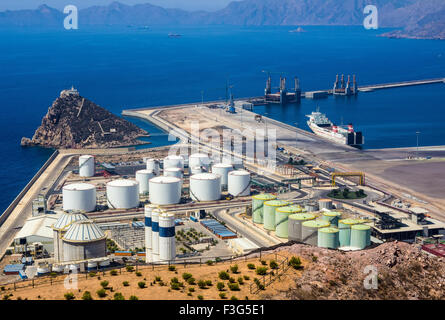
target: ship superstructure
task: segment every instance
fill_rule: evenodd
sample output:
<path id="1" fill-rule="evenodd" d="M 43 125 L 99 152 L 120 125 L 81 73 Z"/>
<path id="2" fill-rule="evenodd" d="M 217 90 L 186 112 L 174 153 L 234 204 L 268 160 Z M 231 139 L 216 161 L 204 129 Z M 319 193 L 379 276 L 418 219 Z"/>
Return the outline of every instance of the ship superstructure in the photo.
<path id="1" fill-rule="evenodd" d="M 353 146 L 360 146 L 364 144 L 364 138 L 361 132 L 355 132 L 352 123 L 347 126 L 340 126 L 336 125 L 329 120 L 326 115 L 322 113 L 317 110 L 306 116 L 310 119 L 307 122 L 307 123 L 311 130 L 316 134 L 327 139 L 336 143 Z"/>

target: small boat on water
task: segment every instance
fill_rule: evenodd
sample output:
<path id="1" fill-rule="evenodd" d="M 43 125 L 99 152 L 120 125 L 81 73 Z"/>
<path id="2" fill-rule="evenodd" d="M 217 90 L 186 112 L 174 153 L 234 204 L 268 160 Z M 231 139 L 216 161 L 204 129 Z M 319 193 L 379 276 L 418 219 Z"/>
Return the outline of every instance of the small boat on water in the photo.
<path id="1" fill-rule="evenodd" d="M 182 36 L 181 34 L 174 33 L 170 33 L 167 35 L 171 38 L 178 38 Z"/>

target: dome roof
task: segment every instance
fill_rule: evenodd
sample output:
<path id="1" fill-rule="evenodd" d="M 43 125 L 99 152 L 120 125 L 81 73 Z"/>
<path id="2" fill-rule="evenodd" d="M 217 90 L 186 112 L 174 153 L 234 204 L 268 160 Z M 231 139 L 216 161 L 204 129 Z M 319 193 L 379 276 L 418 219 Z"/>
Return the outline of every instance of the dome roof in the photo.
<path id="1" fill-rule="evenodd" d="M 58 230 L 62 230 L 64 229 L 71 224 L 76 221 L 85 220 L 87 219 L 85 215 L 83 213 L 75 212 L 64 212 L 52 227 L 53 229 Z"/>
<path id="2" fill-rule="evenodd" d="M 105 235 L 101 229 L 91 220 L 82 220 L 80 221 L 76 221 L 75 223 L 71 224 L 67 231 L 62 239 L 68 242 L 88 242 L 97 241 L 105 238 Z"/>

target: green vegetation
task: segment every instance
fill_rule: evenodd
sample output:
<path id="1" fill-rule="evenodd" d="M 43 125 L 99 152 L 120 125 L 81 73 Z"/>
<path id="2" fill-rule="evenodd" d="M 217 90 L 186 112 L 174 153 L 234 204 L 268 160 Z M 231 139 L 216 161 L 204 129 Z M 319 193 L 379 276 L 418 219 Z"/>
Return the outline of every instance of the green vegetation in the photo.
<path id="1" fill-rule="evenodd" d="M 191 277 L 192 278 L 187 279 L 187 283 L 190 285 L 194 285 L 195 283 L 195 278 Z"/>
<path id="2" fill-rule="evenodd" d="M 127 287 L 128 285 L 129 287 L 129 282 L 127 281 L 123 281 L 123 286 Z"/>
<path id="3" fill-rule="evenodd" d="M 301 259 L 298 257 L 293 256 L 289 261 L 289 265 L 293 267 L 295 269 L 300 269 L 302 268 L 301 263 Z"/>
<path id="4" fill-rule="evenodd" d="M 194 292 L 195 290 L 195 288 L 194 287 L 190 287 L 188 288 L 189 292 Z"/>
<path id="5" fill-rule="evenodd" d="M 171 271 L 176 271 L 176 266 L 172 265 L 170 265 L 169 267 L 168 265 L 168 270 Z"/>
<path id="6" fill-rule="evenodd" d="M 234 296 L 233 296 L 229 299 L 232 300 L 238 300 L 238 298 Z"/>
<path id="7" fill-rule="evenodd" d="M 110 273 L 111 276 L 116 276 L 118 273 L 118 271 L 116 270 L 111 270 Z"/>
<path id="8" fill-rule="evenodd" d="M 171 289 L 174 290 L 179 290 L 180 288 L 179 283 L 171 283 Z"/>
<path id="9" fill-rule="evenodd" d="M 96 272 L 89 272 L 89 276 L 91 277 L 95 277 L 96 276 Z"/>
<path id="10" fill-rule="evenodd" d="M 230 276 L 229 275 L 226 271 L 220 271 L 218 275 L 221 280 L 229 280 Z"/>
<path id="11" fill-rule="evenodd" d="M 130 265 L 127 265 L 126 267 L 126 271 L 129 272 L 133 272 L 134 271 L 134 267 Z"/>
<path id="12" fill-rule="evenodd" d="M 121 294 L 123 293 L 117 292 L 114 294 L 114 300 L 125 300 L 124 296 Z"/>
<path id="13" fill-rule="evenodd" d="M 203 280 L 199 280 L 198 283 L 197 282 L 199 288 L 202 289 L 206 289 L 206 282 Z"/>
<path id="14" fill-rule="evenodd" d="M 240 290 L 239 285 L 238 283 L 229 283 L 228 286 L 231 291 L 238 291 Z"/>
<path id="15" fill-rule="evenodd" d="M 225 287 L 225 286 L 224 282 L 218 282 L 217 284 L 217 288 L 219 291 L 223 291 Z"/>
<path id="16" fill-rule="evenodd" d="M 229 283 L 235 283 L 236 282 L 234 278 L 232 277 L 229 278 Z"/>
<path id="17" fill-rule="evenodd" d="M 244 283 L 243 277 L 240 277 L 237 279 L 239 284 L 241 285 L 245 284 Z"/>
<path id="18" fill-rule="evenodd" d="M 206 285 L 208 286 L 212 286 L 213 284 L 211 280 L 205 280 Z"/>
<path id="19" fill-rule="evenodd" d="M 113 240 L 109 239 L 106 240 L 107 250 L 108 252 L 113 253 L 118 250 L 119 250 L 118 246 L 116 244 Z"/>
<path id="20" fill-rule="evenodd" d="M 259 275 L 266 275 L 267 273 L 268 267 L 257 267 L 256 270 L 256 274 Z"/>
<path id="21" fill-rule="evenodd" d="M 224 292 L 220 292 L 222 293 L 219 293 L 219 297 L 222 299 L 226 299 L 226 294 Z"/>
<path id="22" fill-rule="evenodd" d="M 82 296 L 82 300 L 93 300 L 91 293 L 89 291 L 85 291 Z"/>
<path id="23" fill-rule="evenodd" d="M 260 260 L 261 264 L 265 266 L 267 265 L 267 262 L 264 260 Z"/>
<path id="24" fill-rule="evenodd" d="M 233 265 L 235 266 L 230 266 L 230 268 L 231 272 L 235 274 L 238 273 L 238 265 Z"/>
<path id="25" fill-rule="evenodd" d="M 183 273 L 182 276 L 182 278 L 186 281 L 191 278 L 192 278 L 192 274 L 188 273 Z"/>
<path id="26" fill-rule="evenodd" d="M 142 273 L 138 271 L 139 272 L 134 273 L 137 275 L 135 276 L 141 277 L 142 275 Z"/>
<path id="27" fill-rule="evenodd" d="M 337 199 L 359 199 L 367 197 L 362 188 L 356 191 L 352 191 L 347 188 L 343 188 L 345 189 L 334 189 L 326 195 L 329 197 Z"/>
<path id="28" fill-rule="evenodd" d="M 74 294 L 71 292 L 67 292 L 69 293 L 65 293 L 64 296 L 66 300 L 74 300 L 75 298 Z"/>
<path id="29" fill-rule="evenodd" d="M 246 281 L 250 279 L 250 277 L 246 275 L 243 276 L 244 280 L 246 280 Z"/>
<path id="30" fill-rule="evenodd" d="M 105 290 L 108 286 L 109 282 L 106 280 L 104 280 L 100 282 L 100 284 Z"/>
<path id="31" fill-rule="evenodd" d="M 137 296 L 133 295 L 131 296 L 130 296 L 129 300 L 139 300 Z"/>
<path id="32" fill-rule="evenodd" d="M 138 287 L 142 289 L 146 287 L 146 283 L 144 281 L 140 281 L 139 283 L 138 281 Z"/>
<path id="33" fill-rule="evenodd" d="M 247 265 L 248 269 L 254 270 L 256 267 L 254 264 L 250 263 L 248 264 Z"/>
<path id="34" fill-rule="evenodd" d="M 204 297 L 202 295 L 198 295 L 197 298 L 200 300 L 204 300 Z"/>
<path id="35" fill-rule="evenodd" d="M 272 269 L 276 269 L 278 268 L 278 264 L 275 260 L 271 260 L 269 264 L 270 268 Z"/>
<path id="36" fill-rule="evenodd" d="M 210 266 L 214 264 L 212 260 L 208 260 L 207 262 L 206 260 L 206 264 Z"/>
<path id="37" fill-rule="evenodd" d="M 96 292 L 98 296 L 102 298 L 106 296 L 107 295 L 105 289 L 101 288 L 103 289 L 100 289 Z"/>

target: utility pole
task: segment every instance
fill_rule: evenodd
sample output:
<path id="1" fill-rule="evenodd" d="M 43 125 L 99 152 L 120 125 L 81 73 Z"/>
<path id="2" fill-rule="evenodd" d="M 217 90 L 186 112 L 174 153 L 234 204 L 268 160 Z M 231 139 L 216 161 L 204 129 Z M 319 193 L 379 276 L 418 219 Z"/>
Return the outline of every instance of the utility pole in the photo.
<path id="1" fill-rule="evenodd" d="M 417 142 L 416 147 L 416 157 L 418 160 L 419 156 L 419 137 L 420 133 L 418 130 L 416 133 L 416 138 Z"/>

